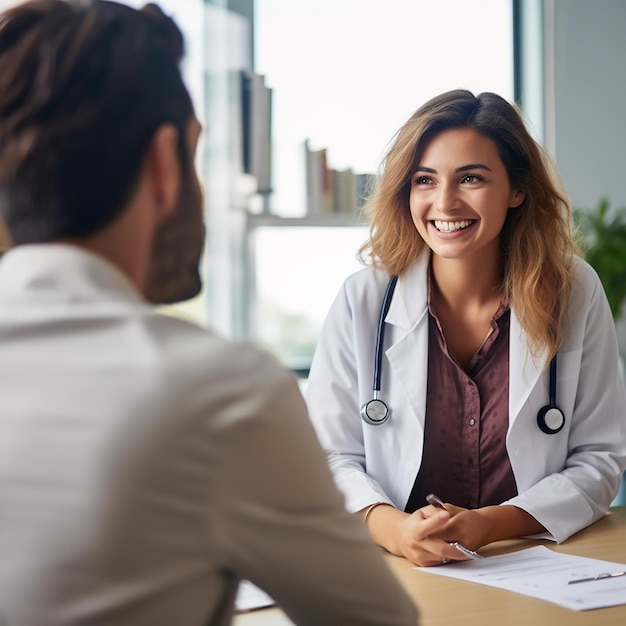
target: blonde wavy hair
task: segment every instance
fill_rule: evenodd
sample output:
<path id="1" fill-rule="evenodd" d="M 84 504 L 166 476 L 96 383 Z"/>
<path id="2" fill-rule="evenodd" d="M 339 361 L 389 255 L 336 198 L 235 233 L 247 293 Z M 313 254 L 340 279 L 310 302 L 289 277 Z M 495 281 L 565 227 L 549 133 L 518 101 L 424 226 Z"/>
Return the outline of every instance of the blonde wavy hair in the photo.
<path id="1" fill-rule="evenodd" d="M 359 257 L 363 263 L 385 268 L 389 275 L 402 275 L 417 259 L 426 245 L 413 223 L 409 208 L 410 179 L 427 143 L 440 132 L 452 128 L 471 128 L 492 140 L 507 171 L 511 187 L 524 193 L 525 199 L 521 206 L 508 212 L 500 238 L 502 268 L 501 287 L 504 302 L 513 309 L 528 337 L 530 354 L 547 353 L 546 365 L 557 352 L 562 341 L 563 329 L 561 320 L 572 286 L 571 262 L 574 256 L 581 255 L 573 235 L 571 208 L 551 160 L 530 134 L 517 107 L 496 94 L 488 92 L 475 95 L 466 90 L 454 90 L 434 97 L 418 109 L 397 133 L 383 161 L 377 185 L 363 210 L 370 222 L 370 238 L 359 250 Z"/>

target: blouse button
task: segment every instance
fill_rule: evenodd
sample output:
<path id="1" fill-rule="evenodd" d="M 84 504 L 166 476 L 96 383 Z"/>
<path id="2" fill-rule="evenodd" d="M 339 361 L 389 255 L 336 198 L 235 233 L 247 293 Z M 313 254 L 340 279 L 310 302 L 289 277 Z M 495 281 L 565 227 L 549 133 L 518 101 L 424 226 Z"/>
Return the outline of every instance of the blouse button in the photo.
<path id="1" fill-rule="evenodd" d="M 474 417 L 473 419 L 472 417 L 469 421 L 470 426 L 473 426 L 475 423 Z"/>

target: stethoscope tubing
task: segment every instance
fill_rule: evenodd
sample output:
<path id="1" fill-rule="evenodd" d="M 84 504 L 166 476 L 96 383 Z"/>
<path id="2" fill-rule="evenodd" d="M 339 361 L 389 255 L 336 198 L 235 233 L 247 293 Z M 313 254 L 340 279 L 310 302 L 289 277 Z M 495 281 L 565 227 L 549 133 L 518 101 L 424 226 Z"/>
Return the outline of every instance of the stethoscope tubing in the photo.
<path id="1" fill-rule="evenodd" d="M 389 407 L 379 398 L 381 385 L 385 328 L 386 324 L 385 319 L 391 304 L 398 277 L 394 275 L 389 280 L 384 294 L 378 322 L 375 349 L 373 393 L 373 399 L 363 404 L 361 408 L 361 415 L 364 421 L 371 425 L 381 425 L 389 419 L 390 413 Z M 542 408 L 537 415 L 537 422 L 540 429 L 547 434 L 555 434 L 561 431 L 565 423 L 564 413 L 558 407 L 556 402 L 557 374 L 557 356 L 555 355 L 551 360 L 549 368 L 549 404 Z M 384 411 L 384 416 L 380 418 L 372 418 L 368 416 L 370 406 L 376 406 Z M 550 421 L 554 423 L 554 427 L 547 422 L 546 416 L 550 416 Z"/>
<path id="2" fill-rule="evenodd" d="M 550 363 L 549 374 L 549 406 L 556 407 L 556 401 L 557 371 L 557 367 L 556 354 L 552 359 Z"/>
<path id="3" fill-rule="evenodd" d="M 373 384 L 374 398 L 378 398 L 378 393 L 381 388 L 382 364 L 385 328 L 386 324 L 385 319 L 388 312 L 396 285 L 398 277 L 394 275 L 390 279 L 386 288 L 380 313 L 378 322 L 375 352 L 374 383 Z"/>

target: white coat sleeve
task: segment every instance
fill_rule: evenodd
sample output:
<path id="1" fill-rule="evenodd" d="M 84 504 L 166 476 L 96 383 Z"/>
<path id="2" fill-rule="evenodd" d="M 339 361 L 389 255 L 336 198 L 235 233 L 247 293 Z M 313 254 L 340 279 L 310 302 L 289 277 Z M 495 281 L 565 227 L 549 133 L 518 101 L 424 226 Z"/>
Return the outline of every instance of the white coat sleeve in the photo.
<path id="1" fill-rule="evenodd" d="M 561 396 L 573 395 L 572 402 L 571 426 L 565 443 L 567 447 L 565 463 L 561 471 L 551 473 L 507 502 L 526 510 L 548 530 L 548 537 L 560 542 L 603 516 L 618 492 L 621 478 L 626 467 L 626 396 L 623 374 L 620 367 L 614 322 L 601 284 L 596 274 L 585 264 L 582 268 L 580 287 L 572 297 L 570 320 L 573 335 L 580 338 L 573 353 L 580 359 L 578 376 L 572 375 L 561 384 Z M 558 454 L 559 435 L 554 435 L 555 454 Z"/>
<path id="2" fill-rule="evenodd" d="M 362 389 L 371 400 L 373 383 L 373 346 L 357 339 L 361 336 L 367 336 L 373 343 L 376 336 L 377 318 L 388 277 L 381 273 L 378 288 L 358 295 L 350 292 L 350 279 L 345 283 L 332 304 L 320 334 L 305 391 L 305 395 L 310 417 L 326 455 L 336 484 L 345 496 L 347 511 L 355 512 L 374 502 L 384 502 L 396 506 L 376 480 L 366 473 L 366 454 L 360 408 L 364 398 Z M 354 307 L 358 308 L 359 326 L 357 331 Z M 359 367 L 359 363 L 372 364 L 372 367 Z"/>
<path id="3" fill-rule="evenodd" d="M 296 624 L 306 626 L 325 626 L 332 623 L 345 626 L 416 625 L 417 611 L 386 563 L 380 549 L 373 544 L 361 520 L 345 511 L 343 499 L 333 483 L 326 461 L 307 415 L 305 404 L 293 375 L 279 368 L 273 359 L 263 356 L 251 364 L 248 379 L 255 381 L 238 408 L 216 435 L 220 437 L 222 494 L 215 506 L 220 506 L 216 532 L 222 537 L 219 562 L 238 576 L 250 580 L 269 593 Z"/>

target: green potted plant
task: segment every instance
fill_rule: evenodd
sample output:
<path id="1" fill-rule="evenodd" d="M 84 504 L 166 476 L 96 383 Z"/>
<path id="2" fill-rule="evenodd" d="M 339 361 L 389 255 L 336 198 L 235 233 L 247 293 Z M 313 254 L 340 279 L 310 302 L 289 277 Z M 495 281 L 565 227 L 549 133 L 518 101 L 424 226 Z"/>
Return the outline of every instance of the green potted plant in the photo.
<path id="1" fill-rule="evenodd" d="M 604 287 L 616 327 L 621 356 L 620 366 L 624 373 L 624 356 L 626 352 L 626 322 L 622 312 L 626 295 L 626 207 L 610 210 L 608 200 L 602 199 L 594 211 L 574 209 L 574 222 L 585 258 L 596 271 Z M 620 491 L 613 502 L 613 506 L 626 504 L 626 473 Z"/>
<path id="2" fill-rule="evenodd" d="M 620 316 L 626 295 L 626 207 L 615 209 L 610 209 L 608 200 L 602 199 L 596 209 L 591 211 L 580 209 L 574 209 L 574 221 L 585 258 L 598 274 L 606 293 L 613 316 L 616 321 Z"/>

